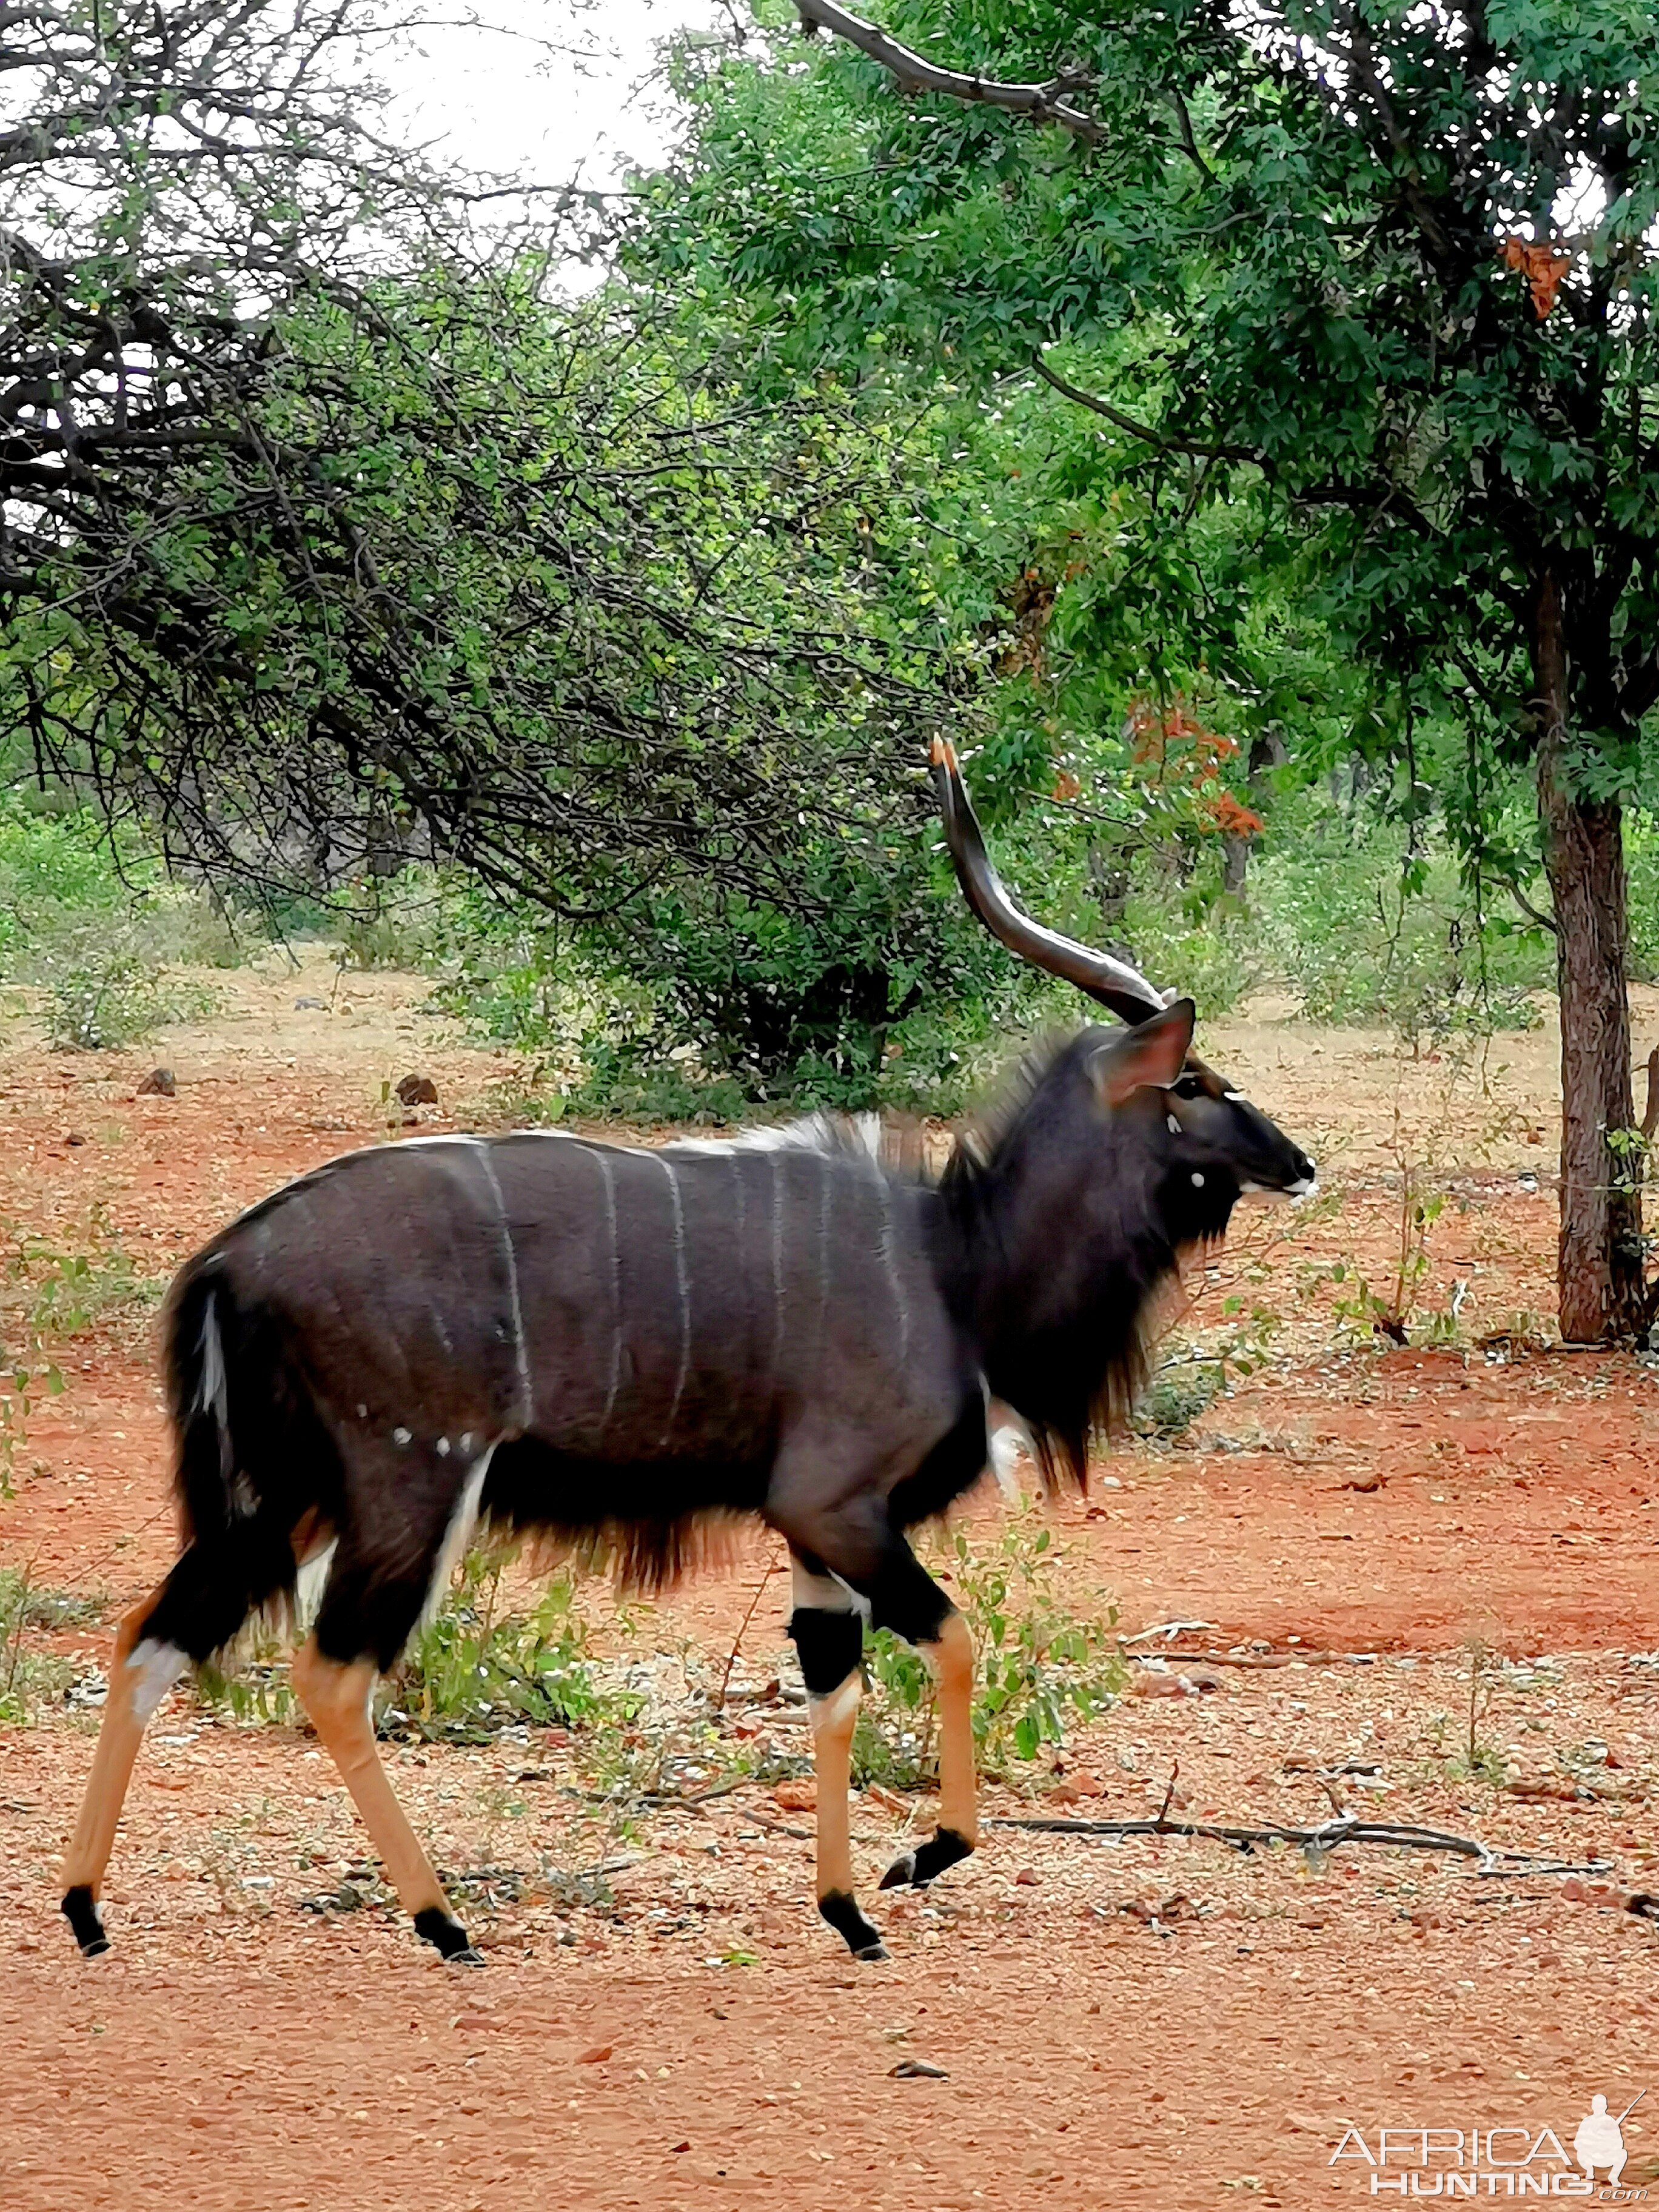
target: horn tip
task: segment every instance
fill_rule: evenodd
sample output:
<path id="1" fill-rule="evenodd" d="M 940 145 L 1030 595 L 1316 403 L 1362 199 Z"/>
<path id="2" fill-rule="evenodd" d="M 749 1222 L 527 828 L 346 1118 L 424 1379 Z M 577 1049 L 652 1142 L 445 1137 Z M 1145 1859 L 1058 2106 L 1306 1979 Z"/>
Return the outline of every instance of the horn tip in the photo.
<path id="1" fill-rule="evenodd" d="M 957 756 L 950 742 L 935 734 L 931 744 L 931 763 L 936 767 L 943 766 L 953 771 L 957 769 Z"/>

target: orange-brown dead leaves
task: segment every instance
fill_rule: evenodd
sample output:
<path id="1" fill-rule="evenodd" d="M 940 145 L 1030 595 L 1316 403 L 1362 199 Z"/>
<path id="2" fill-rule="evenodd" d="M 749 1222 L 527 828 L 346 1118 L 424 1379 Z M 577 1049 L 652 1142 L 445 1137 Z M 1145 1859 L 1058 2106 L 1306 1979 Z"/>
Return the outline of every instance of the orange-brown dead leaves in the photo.
<path id="1" fill-rule="evenodd" d="M 1570 266 L 1570 258 L 1546 245 L 1512 236 L 1503 241 L 1502 256 L 1505 267 L 1522 272 L 1527 278 L 1535 316 L 1540 321 L 1547 318 L 1554 304 L 1561 281 Z"/>

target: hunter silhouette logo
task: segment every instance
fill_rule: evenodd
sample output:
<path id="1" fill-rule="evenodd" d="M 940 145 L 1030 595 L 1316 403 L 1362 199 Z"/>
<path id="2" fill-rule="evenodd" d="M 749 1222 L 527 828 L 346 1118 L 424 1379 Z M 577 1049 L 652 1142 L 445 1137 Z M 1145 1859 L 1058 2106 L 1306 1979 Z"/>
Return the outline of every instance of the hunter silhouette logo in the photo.
<path id="1" fill-rule="evenodd" d="M 1622 2136 L 1622 2124 L 1646 2094 L 1644 2089 L 1616 2118 L 1607 2114 L 1606 2096 L 1598 2094 L 1593 2097 L 1590 2112 L 1581 2121 L 1573 2139 L 1573 2153 L 1586 2178 L 1594 2179 L 1594 2169 L 1605 2167 L 1607 2184 L 1618 2186 L 1627 2155 Z"/>
<path id="2" fill-rule="evenodd" d="M 1629 2154 L 1623 2126 L 1648 2093 L 1644 2088 L 1615 2115 L 1609 2112 L 1607 2096 L 1597 2094 L 1569 2140 L 1550 2124 L 1517 2124 L 1474 2126 L 1346 2126 L 1328 2163 L 1332 2168 L 1348 2163 L 1361 2167 L 1369 2195 L 1405 2197 L 1577 2197 L 1620 2204 L 1645 2201 L 1646 2188 L 1625 2185 L 1622 2177 Z"/>

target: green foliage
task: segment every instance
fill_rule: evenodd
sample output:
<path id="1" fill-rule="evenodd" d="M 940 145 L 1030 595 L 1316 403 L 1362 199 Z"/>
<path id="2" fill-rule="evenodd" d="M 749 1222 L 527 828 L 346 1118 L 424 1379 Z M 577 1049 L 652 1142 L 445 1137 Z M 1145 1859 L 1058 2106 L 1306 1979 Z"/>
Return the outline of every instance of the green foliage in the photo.
<path id="1" fill-rule="evenodd" d="M 1063 1554 L 1033 1507 L 1018 1512 L 994 1542 L 981 1547 L 959 1530 L 947 1546 L 951 1595 L 966 1620 L 976 1649 L 974 1735 L 981 1771 L 998 1778 L 1066 1743 L 1068 1730 L 1097 1717 L 1123 1691 L 1127 1679 L 1115 1633 L 1116 1607 L 1109 1605 L 1102 1618 L 1080 1619 L 1068 1609 L 1054 1584 Z M 861 1707 L 854 1744 L 854 1769 L 857 1779 L 914 1784 L 927 1772 L 932 1741 L 931 1681 L 921 1655 L 886 1631 L 869 1638 L 866 1654 L 868 1693 Z"/>
<path id="2" fill-rule="evenodd" d="M 1529 994 L 1549 989 L 1553 981 L 1553 944 L 1516 910 L 1495 913 L 1474 902 L 1467 874 L 1437 839 L 1413 853 L 1406 829 L 1371 813 L 1350 819 L 1303 811 L 1300 821 L 1274 838 L 1255 869 L 1251 898 L 1267 961 L 1297 994 L 1303 1014 L 1316 1021 L 1389 1027 L 1413 1046 L 1457 1034 L 1532 1028 L 1539 1018 Z"/>
<path id="3" fill-rule="evenodd" d="M 94 950 L 90 945 L 79 955 L 52 960 L 46 990 L 46 1028 L 48 1042 L 55 1049 L 79 1051 L 116 1049 L 142 1042 L 164 1023 L 205 1019 L 215 1002 L 210 993 L 194 988 L 170 985 L 157 976 L 149 959 L 135 946 L 124 947 L 104 941 Z"/>
<path id="4" fill-rule="evenodd" d="M 82 1249 L 67 1250 L 46 1237 L 17 1235 L 6 1271 L 21 1304 L 24 1334 L 34 1345 L 51 1346 L 76 1337 L 108 1317 L 153 1306 L 164 1292 L 166 1279 L 141 1277 L 104 1204 L 99 1200 L 88 1209 Z"/>
<path id="5" fill-rule="evenodd" d="M 1659 981 L 1659 816 L 1648 810 L 1633 810 L 1625 817 L 1625 848 L 1628 884 L 1629 957 L 1632 975 L 1647 982 Z"/>
<path id="6" fill-rule="evenodd" d="M 56 811 L 47 799 L 31 804 L 14 794 L 0 801 L 0 979 L 41 991 L 47 1040 L 58 1050 L 98 1050 L 137 1043 L 166 1022 L 203 1018 L 213 1004 L 210 991 L 167 975 L 167 963 L 188 960 L 231 965 L 241 956 L 234 935 L 202 896 L 173 891 L 135 836 L 111 836 L 101 822 L 84 810 Z"/>
<path id="7" fill-rule="evenodd" d="M 248 1650 L 227 1668 L 208 1661 L 195 1670 L 194 1690 L 198 1703 L 208 1712 L 240 1725 L 301 1726 L 304 1719 L 303 1709 L 292 1687 L 286 1660 L 279 1656 L 281 1647 L 276 1638 L 258 1634 Z"/>
<path id="8" fill-rule="evenodd" d="M 58 1700 L 76 1674 L 73 1662 L 39 1649 L 33 1638 L 40 1632 L 81 1626 L 96 1620 L 104 1610 L 103 1598 L 33 1585 L 27 1568 L 0 1568 L 0 1724 L 32 1724 L 42 1705 Z"/>
<path id="9" fill-rule="evenodd" d="M 586 1653 L 586 1628 L 576 1604 L 574 1579 L 564 1572 L 555 1578 L 528 1614 L 501 1610 L 501 1561 L 471 1554 L 435 1618 L 418 1632 L 392 1682 L 382 1694 L 381 1727 L 406 1726 L 424 1735 L 477 1742 L 509 1724 L 577 1725 L 625 1717 L 626 1703 L 600 1691 Z"/>
<path id="10" fill-rule="evenodd" d="M 1135 1426 L 1140 1432 L 1168 1443 L 1185 1434 L 1215 1403 L 1224 1386 L 1225 1374 L 1221 1362 L 1190 1353 L 1164 1358 L 1154 1373 L 1135 1410 Z"/>

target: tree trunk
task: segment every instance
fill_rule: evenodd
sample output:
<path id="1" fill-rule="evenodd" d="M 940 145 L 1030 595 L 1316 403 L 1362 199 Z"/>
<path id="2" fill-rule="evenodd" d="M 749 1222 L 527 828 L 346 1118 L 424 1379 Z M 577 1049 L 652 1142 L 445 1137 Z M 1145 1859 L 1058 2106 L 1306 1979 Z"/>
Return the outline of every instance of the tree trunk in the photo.
<path id="1" fill-rule="evenodd" d="M 1223 889 L 1225 893 L 1242 900 L 1245 893 L 1250 854 L 1256 840 L 1255 835 L 1228 832 L 1223 837 Z M 1254 738 L 1249 752 L 1246 789 L 1253 807 L 1258 808 L 1261 799 L 1261 775 L 1269 767 L 1283 765 L 1288 757 L 1285 742 L 1274 731 Z"/>
<path id="2" fill-rule="evenodd" d="M 1541 724 L 1538 756 L 1538 791 L 1544 855 L 1558 927 L 1558 973 L 1562 1042 L 1563 1124 L 1560 1165 L 1558 1278 L 1561 1335 L 1574 1342 L 1631 1340 L 1644 1322 L 1641 1203 L 1636 1155 L 1615 1152 L 1607 1135 L 1633 1127 L 1630 1028 L 1626 972 L 1626 889 L 1620 805 L 1617 800 L 1578 799 L 1571 792 L 1566 774 L 1567 665 L 1559 590 L 1553 575 L 1544 576 L 1534 614 L 1534 668 Z"/>

